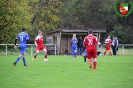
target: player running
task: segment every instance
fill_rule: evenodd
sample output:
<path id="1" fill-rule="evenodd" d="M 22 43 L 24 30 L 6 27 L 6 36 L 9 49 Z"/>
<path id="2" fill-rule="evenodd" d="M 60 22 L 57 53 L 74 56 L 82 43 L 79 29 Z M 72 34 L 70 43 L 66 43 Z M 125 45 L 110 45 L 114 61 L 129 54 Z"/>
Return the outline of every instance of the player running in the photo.
<path id="1" fill-rule="evenodd" d="M 18 34 L 17 35 L 16 40 L 15 38 L 15 43 L 14 48 L 17 49 L 16 43 L 18 39 L 19 41 L 19 46 L 20 54 L 17 58 L 13 64 L 14 64 L 15 67 L 17 63 L 20 59 L 21 58 L 21 56 L 24 64 L 24 66 L 28 66 L 28 64 L 26 64 L 26 61 L 24 55 L 26 48 L 26 42 L 29 38 L 29 35 L 25 32 L 26 30 L 26 28 L 22 28 L 22 32 Z"/>
<path id="2" fill-rule="evenodd" d="M 71 47 L 72 53 L 72 57 L 75 57 L 76 59 L 77 47 L 77 41 L 76 34 L 73 34 L 73 36 L 71 40 Z"/>
<path id="3" fill-rule="evenodd" d="M 41 50 L 45 51 L 44 52 L 44 60 L 45 62 L 49 61 L 47 58 L 47 50 L 43 43 L 43 40 L 42 31 L 39 31 L 38 34 L 38 36 L 36 36 L 35 41 L 36 49 L 36 53 L 35 53 L 33 58 L 32 61 L 34 60 L 40 51 Z"/>
<path id="4" fill-rule="evenodd" d="M 105 47 L 104 56 L 108 50 L 109 53 L 111 57 L 112 55 L 110 48 L 110 45 L 112 42 L 110 38 L 110 36 L 108 36 L 108 37 L 105 41 L 105 45 L 106 43 Z"/>
<path id="5" fill-rule="evenodd" d="M 92 29 L 89 29 L 89 35 L 87 35 L 84 39 L 83 43 L 86 47 L 86 50 L 89 64 L 89 68 L 92 69 L 92 59 L 90 58 L 93 58 L 93 69 L 96 70 L 97 62 L 96 58 L 97 56 L 97 52 L 96 45 L 94 44 L 98 44 L 97 36 L 96 38 L 93 34 L 92 36 Z"/>

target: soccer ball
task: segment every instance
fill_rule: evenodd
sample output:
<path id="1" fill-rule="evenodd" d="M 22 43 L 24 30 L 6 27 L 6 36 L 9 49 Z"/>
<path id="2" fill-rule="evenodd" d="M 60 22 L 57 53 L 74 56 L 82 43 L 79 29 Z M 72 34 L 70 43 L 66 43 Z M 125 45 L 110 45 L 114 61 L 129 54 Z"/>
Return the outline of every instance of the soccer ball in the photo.
<path id="1" fill-rule="evenodd" d="M 48 59 L 44 59 L 44 62 L 48 62 L 49 60 Z"/>

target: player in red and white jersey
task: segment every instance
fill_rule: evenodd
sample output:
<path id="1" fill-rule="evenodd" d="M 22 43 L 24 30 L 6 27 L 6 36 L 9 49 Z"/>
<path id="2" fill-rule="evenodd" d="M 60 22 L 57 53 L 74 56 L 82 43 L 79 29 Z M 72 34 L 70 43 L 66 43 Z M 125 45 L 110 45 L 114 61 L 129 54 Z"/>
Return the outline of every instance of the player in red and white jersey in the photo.
<path id="1" fill-rule="evenodd" d="M 34 60 L 40 51 L 41 50 L 45 51 L 44 52 L 44 61 L 48 61 L 47 56 L 47 50 L 43 43 L 43 40 L 42 31 L 39 31 L 38 34 L 38 36 L 36 36 L 35 41 L 36 49 L 36 53 L 35 53 L 33 58 L 32 61 Z"/>
<path id="2" fill-rule="evenodd" d="M 86 50 L 89 64 L 90 69 L 92 69 L 92 57 L 93 59 L 93 69 L 96 70 L 97 62 L 96 58 L 97 56 L 97 49 L 95 44 L 98 44 L 98 41 L 96 36 L 92 35 L 92 29 L 89 30 L 89 35 L 87 35 L 84 39 L 83 43 L 86 47 Z"/>
<path id="3" fill-rule="evenodd" d="M 112 56 L 111 50 L 110 49 L 110 45 L 112 42 L 110 38 L 110 36 L 108 36 L 108 37 L 105 41 L 105 45 L 106 43 L 105 48 L 104 55 L 105 55 L 107 51 L 108 51 L 111 56 Z"/>

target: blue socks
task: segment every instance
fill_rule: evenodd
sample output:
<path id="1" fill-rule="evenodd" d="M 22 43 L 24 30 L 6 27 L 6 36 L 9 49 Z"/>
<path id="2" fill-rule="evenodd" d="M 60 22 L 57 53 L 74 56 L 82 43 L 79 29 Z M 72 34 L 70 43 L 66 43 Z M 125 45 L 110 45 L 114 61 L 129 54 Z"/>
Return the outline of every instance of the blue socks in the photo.
<path id="1" fill-rule="evenodd" d="M 17 63 L 20 59 L 19 55 L 14 63 Z"/>
<path id="2" fill-rule="evenodd" d="M 76 57 L 76 52 L 74 52 L 74 57 Z"/>
<path id="3" fill-rule="evenodd" d="M 76 57 L 76 52 L 72 51 L 72 56 L 75 57 Z"/>
<path id="4" fill-rule="evenodd" d="M 26 64 L 26 62 L 25 57 L 22 57 L 22 59 L 25 66 Z M 17 63 L 20 59 L 19 55 L 14 63 Z"/>
<path id="5" fill-rule="evenodd" d="M 26 64 L 26 62 L 25 57 L 22 57 L 22 59 L 25 66 Z"/>
<path id="6" fill-rule="evenodd" d="M 74 51 L 72 51 L 72 56 L 74 56 Z"/>

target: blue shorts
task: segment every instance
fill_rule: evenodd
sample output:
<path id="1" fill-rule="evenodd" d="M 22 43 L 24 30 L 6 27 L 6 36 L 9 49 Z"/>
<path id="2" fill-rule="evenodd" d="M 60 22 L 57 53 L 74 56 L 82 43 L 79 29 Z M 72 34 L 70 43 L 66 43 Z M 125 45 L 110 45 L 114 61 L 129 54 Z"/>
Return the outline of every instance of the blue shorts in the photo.
<path id="1" fill-rule="evenodd" d="M 24 46 L 19 46 L 20 53 L 23 54 L 25 53 L 26 47 Z"/>
<path id="2" fill-rule="evenodd" d="M 85 50 L 82 55 L 83 56 L 87 56 L 87 54 L 86 50 Z"/>
<path id="3" fill-rule="evenodd" d="M 72 44 L 71 49 L 72 50 L 77 50 L 77 45 Z"/>

